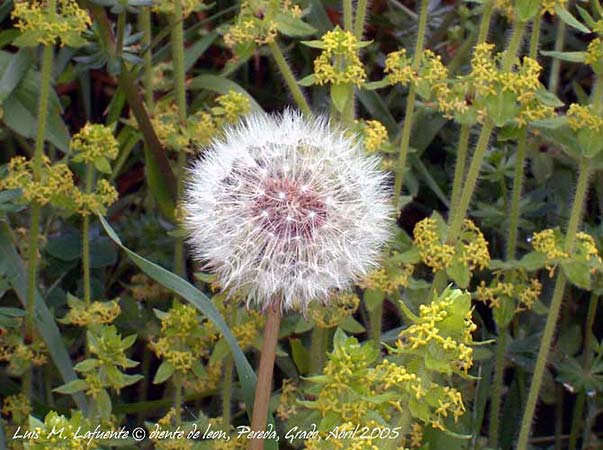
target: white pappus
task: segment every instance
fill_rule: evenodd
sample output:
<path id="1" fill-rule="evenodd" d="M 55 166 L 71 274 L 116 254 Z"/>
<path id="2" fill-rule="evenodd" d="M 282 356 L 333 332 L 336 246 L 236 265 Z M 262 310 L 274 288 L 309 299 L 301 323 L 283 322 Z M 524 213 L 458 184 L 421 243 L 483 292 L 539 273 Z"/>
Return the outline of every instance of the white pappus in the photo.
<path id="1" fill-rule="evenodd" d="M 276 303 L 285 310 L 297 307 L 305 309 L 312 300 L 326 301 L 332 289 L 345 289 L 377 265 L 381 250 L 391 233 L 393 211 L 386 175 L 379 170 L 380 158 L 366 155 L 357 139 L 322 118 L 308 118 L 289 110 L 277 115 L 254 114 L 227 130 L 223 138 L 212 143 L 190 169 L 183 205 L 185 213 L 184 223 L 194 256 L 216 275 L 221 288 L 245 291 L 249 300 L 264 308 Z"/>

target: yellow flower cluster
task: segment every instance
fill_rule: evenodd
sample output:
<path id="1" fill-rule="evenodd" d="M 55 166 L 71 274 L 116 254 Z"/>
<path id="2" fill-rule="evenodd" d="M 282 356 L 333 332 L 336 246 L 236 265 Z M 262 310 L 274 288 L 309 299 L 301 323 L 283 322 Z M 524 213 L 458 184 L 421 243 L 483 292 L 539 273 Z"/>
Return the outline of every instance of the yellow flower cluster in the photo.
<path id="1" fill-rule="evenodd" d="M 297 401 L 299 394 L 299 388 L 293 380 L 289 379 L 284 379 L 282 384 L 280 397 L 278 406 L 275 411 L 278 418 L 284 422 L 296 414 L 299 408 Z"/>
<path id="2" fill-rule="evenodd" d="M 121 309 L 117 301 L 113 300 L 106 302 L 95 301 L 87 305 L 82 301 L 75 299 L 69 299 L 70 310 L 60 322 L 82 327 L 86 327 L 103 324 L 110 324 L 120 315 Z"/>
<path id="3" fill-rule="evenodd" d="M 196 149 L 209 144 L 211 140 L 220 135 L 226 125 L 233 124 L 243 116 L 249 113 L 251 109 L 249 98 L 243 94 L 233 91 L 216 98 L 216 104 L 208 111 L 201 110 L 189 116 L 184 125 L 180 123 L 178 109 L 174 103 L 162 102 L 157 105 L 151 119 L 161 144 L 172 150 L 192 152 Z"/>
<path id="4" fill-rule="evenodd" d="M 537 278 L 530 278 L 527 274 L 525 270 L 512 270 L 514 271 L 497 272 L 489 285 L 482 281 L 476 290 L 476 298 L 491 307 L 497 309 L 501 307 L 501 302 L 514 302 L 515 307 L 514 311 L 518 312 L 531 309 L 533 305 L 540 296 L 542 292 L 542 285 Z"/>
<path id="5" fill-rule="evenodd" d="M 75 153 L 74 162 L 94 163 L 100 158 L 105 158 L 111 160 L 115 159 L 118 155 L 119 151 L 119 145 L 112 132 L 111 129 L 101 124 L 97 124 L 87 123 L 77 134 L 72 137 L 70 144 L 70 150 Z"/>
<path id="6" fill-rule="evenodd" d="M 8 363 L 8 373 L 15 375 L 20 375 L 32 365 L 37 366 L 43 366 L 47 361 L 47 350 L 43 341 L 39 339 L 34 339 L 32 343 L 28 344 L 25 343 L 18 328 L 2 329 L 3 333 L 0 336 L 0 362 L 4 362 Z"/>
<path id="7" fill-rule="evenodd" d="M 293 19 L 300 19 L 303 14 L 301 8 L 290 0 L 262 0 L 254 2 L 247 0 L 242 0 L 240 12 L 234 24 L 229 27 L 227 32 L 224 36 L 224 40 L 226 45 L 237 53 L 242 50 L 257 45 L 259 46 L 273 42 L 278 34 L 278 21 L 283 20 L 283 16 Z"/>
<path id="8" fill-rule="evenodd" d="M 192 442 L 187 439 L 160 439 L 156 437 L 151 439 L 156 450 L 187 450 L 192 449 Z M 170 408 L 166 414 L 157 421 L 158 430 L 167 432 L 174 429 L 178 426 L 176 422 L 176 408 Z M 152 431 L 156 428 L 154 427 L 149 429 Z"/>
<path id="9" fill-rule="evenodd" d="M 74 189 L 72 199 L 75 204 L 77 213 L 83 216 L 99 213 L 105 216 L 107 208 L 117 201 L 119 196 L 117 191 L 114 186 L 104 179 L 97 180 L 96 190 L 94 192 L 88 193 L 83 192 L 78 189 Z"/>
<path id="10" fill-rule="evenodd" d="M 429 217 L 417 223 L 413 231 L 414 241 L 420 252 L 423 262 L 435 272 L 449 268 L 455 260 L 459 260 L 471 271 L 478 269 L 483 270 L 488 266 L 490 259 L 487 241 L 477 226 L 470 219 L 465 219 L 461 234 L 456 246 L 442 243 L 444 236 L 440 236 L 436 219 Z"/>
<path id="11" fill-rule="evenodd" d="M 360 301 L 357 295 L 351 291 L 333 292 L 324 304 L 317 302 L 312 303 L 310 307 L 310 316 L 319 328 L 332 328 L 337 326 L 346 318 L 352 315 L 357 311 Z"/>
<path id="12" fill-rule="evenodd" d="M 553 16 L 556 15 L 556 7 L 566 8 L 567 0 L 541 0 L 541 14 L 543 15 L 546 13 Z"/>
<path id="13" fill-rule="evenodd" d="M 524 0 L 494 0 L 494 5 L 495 9 L 501 12 L 509 21 L 515 21 L 517 16 L 516 11 L 518 7 L 518 1 L 526 1 Z M 556 15 L 556 7 L 564 8 L 568 0 L 540 0 L 540 5 L 539 14 L 543 15 L 547 13 L 552 16 Z"/>
<path id="14" fill-rule="evenodd" d="M 583 232 L 578 232 L 576 235 L 576 242 L 574 248 L 573 254 L 572 256 L 577 259 L 586 262 L 594 262 L 601 266 L 602 260 L 593 237 L 587 233 Z M 594 273 L 597 268 L 593 268 L 590 270 Z"/>
<path id="15" fill-rule="evenodd" d="M 20 394 L 6 396 L 3 401 L 1 412 L 4 416 L 11 417 L 14 423 L 23 423 L 32 412 L 32 408 L 29 399 L 24 394 L 20 393 Z"/>
<path id="16" fill-rule="evenodd" d="M 600 37 L 595 37 L 589 44 L 586 51 L 585 58 L 585 63 L 591 66 L 595 72 L 599 75 L 603 72 L 603 39 Z"/>
<path id="17" fill-rule="evenodd" d="M 174 14 L 175 5 L 174 7 L 175 0 L 153 0 L 153 4 L 152 8 L 153 12 L 165 14 Z M 181 2 L 182 7 L 183 17 L 187 17 L 193 12 L 202 10 L 204 6 L 203 0 L 176 0 Z"/>
<path id="18" fill-rule="evenodd" d="M 213 329 L 208 331 L 206 327 L 202 327 L 197 311 L 193 306 L 177 302 L 168 312 L 160 313 L 161 329 L 160 337 L 149 345 L 158 357 L 170 363 L 178 372 L 185 373 L 191 370 L 194 363 L 204 356 L 208 355 L 211 346 L 218 337 Z"/>
<path id="19" fill-rule="evenodd" d="M 81 35 L 92 23 L 90 17 L 86 11 L 80 8 L 75 0 L 57 0 L 57 10 L 52 11 L 47 7 L 47 2 L 38 0 L 19 0 L 15 2 L 12 17 L 16 22 L 16 28 L 20 30 L 22 34 L 16 41 L 16 45 L 31 46 L 39 45 L 52 46 L 58 40 L 62 46 L 71 46 L 75 47 L 85 43 Z"/>
<path id="20" fill-rule="evenodd" d="M 183 385 L 185 389 L 195 393 L 204 393 L 215 390 L 222 384 L 223 378 L 223 364 L 222 360 L 217 362 L 213 362 L 205 367 L 206 373 L 202 376 L 196 375 L 193 373 L 188 374 L 183 380 Z"/>
<path id="21" fill-rule="evenodd" d="M 416 80 L 417 75 L 412 68 L 412 59 L 407 56 L 406 49 L 402 49 L 388 54 L 386 58 L 384 72 L 387 74 L 386 79 L 390 85 L 400 83 L 398 84 L 406 85 Z"/>
<path id="22" fill-rule="evenodd" d="M 361 280 L 358 284 L 359 287 L 363 289 L 376 290 L 392 296 L 395 293 L 402 287 L 407 287 L 410 278 L 414 271 L 414 264 L 399 263 L 389 270 L 383 267 L 371 271 L 365 279 Z"/>
<path id="23" fill-rule="evenodd" d="M 592 105 L 583 105 L 572 103 L 569 108 L 566 114 L 568 121 L 568 125 L 575 131 L 579 131 L 583 129 L 589 129 L 593 131 L 603 133 L 603 117 L 597 115 L 593 109 Z"/>
<path id="24" fill-rule="evenodd" d="M 51 410 L 46 416 L 43 423 L 36 420 L 34 422 L 35 426 L 31 427 L 32 435 L 27 444 L 27 449 L 32 450 L 46 450 L 50 449 L 61 450 L 86 450 L 96 448 L 99 443 L 91 437 L 89 440 L 81 438 L 88 430 L 92 429 L 89 422 L 84 418 L 80 412 L 75 413 L 69 419 Z M 60 438 L 57 434 L 57 430 L 60 430 Z"/>
<path id="25" fill-rule="evenodd" d="M 249 348 L 256 340 L 261 329 L 262 329 L 264 321 L 264 316 L 257 311 L 253 310 L 249 310 L 244 313 L 245 315 L 244 319 L 239 323 L 232 326 L 232 332 L 240 347 L 244 349 Z"/>
<path id="26" fill-rule="evenodd" d="M 410 448 L 420 448 L 422 447 L 423 437 L 423 428 L 420 423 L 415 422 L 412 427 L 410 435 Z"/>
<path id="27" fill-rule="evenodd" d="M 66 164 L 59 164 L 51 165 L 50 160 L 44 156 L 40 181 L 34 181 L 32 161 L 20 156 L 16 156 L 11 159 L 8 165 L 8 175 L 4 179 L 0 179 L 0 189 L 21 189 L 23 193 L 23 199 L 28 203 L 37 203 L 40 205 L 46 205 L 50 203 L 60 203 L 73 192 L 74 186 L 73 175 Z"/>
<path id="28" fill-rule="evenodd" d="M 362 131 L 364 146 L 365 150 L 369 153 L 376 153 L 389 139 L 387 130 L 383 124 L 376 120 L 368 120 L 362 122 Z"/>
<path id="29" fill-rule="evenodd" d="M 321 39 L 323 52 L 314 61 L 314 74 L 316 83 L 320 85 L 329 84 L 354 84 L 358 86 L 362 85 L 366 79 L 366 74 L 363 66 L 358 56 L 359 41 L 351 32 L 345 31 L 338 27 L 326 33 Z"/>
<path id="30" fill-rule="evenodd" d="M 473 351 L 470 346 L 473 342 L 471 333 L 477 329 L 471 318 L 471 310 L 468 311 L 464 318 L 465 325 L 462 336 L 455 331 L 450 333 L 443 329 L 437 328 L 439 324 L 445 325 L 450 318 L 454 307 L 454 297 L 445 297 L 428 305 L 419 305 L 420 315 L 413 324 L 401 332 L 396 346 L 402 350 L 407 349 L 414 350 L 435 345 L 446 357 L 446 361 L 450 361 L 451 366 L 459 369 L 466 373 L 472 367 L 473 361 L 472 357 Z"/>

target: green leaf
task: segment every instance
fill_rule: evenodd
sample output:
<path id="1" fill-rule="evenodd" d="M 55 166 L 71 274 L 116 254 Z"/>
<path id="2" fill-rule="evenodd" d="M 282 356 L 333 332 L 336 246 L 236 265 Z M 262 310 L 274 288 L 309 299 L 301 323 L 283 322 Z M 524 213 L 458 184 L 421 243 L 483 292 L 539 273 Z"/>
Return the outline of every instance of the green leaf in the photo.
<path id="1" fill-rule="evenodd" d="M 12 93 L 31 66 L 31 60 L 29 56 L 30 52 L 27 50 L 21 49 L 11 58 L 10 62 L 0 77 L 0 103 Z"/>
<path id="2" fill-rule="evenodd" d="M 340 112 L 343 112 L 347 104 L 351 99 L 353 91 L 353 86 L 350 84 L 341 84 L 331 84 L 330 93 L 331 99 L 336 110 Z"/>
<path id="3" fill-rule="evenodd" d="M 193 305 L 211 321 L 223 335 L 231 350 L 243 392 L 243 398 L 247 408 L 247 412 L 250 419 L 253 408 L 254 395 L 257 377 L 225 321 L 209 298 L 187 281 L 140 256 L 123 245 L 115 231 L 103 217 L 99 216 L 100 221 L 109 236 L 145 274 L 175 293 Z M 275 442 L 269 440 L 264 443 L 270 449 L 276 449 Z M 270 420 L 273 424 L 275 420 L 270 415 Z"/>
<path id="4" fill-rule="evenodd" d="M 537 14 L 540 7 L 540 0 L 518 0 L 516 3 L 516 8 L 519 20 L 525 22 L 531 20 Z"/>
<path id="5" fill-rule="evenodd" d="M 53 316 L 49 310 L 40 293 L 36 289 L 35 298 L 35 307 L 36 313 L 35 317 L 37 330 L 46 344 L 49 355 L 65 383 L 77 379 L 71 360 Z M 0 263 L 0 273 L 4 273 L 9 280 L 23 307 L 27 304 L 27 276 L 23 263 L 12 242 L 10 230 L 8 225 L 4 221 L 0 225 Z M 74 400 L 79 409 L 87 412 L 87 403 L 85 397 L 78 393 L 73 395 Z"/>
<path id="6" fill-rule="evenodd" d="M 323 41 L 321 40 L 312 40 L 308 41 L 301 41 L 302 44 L 309 47 L 319 49 L 324 49 L 325 47 L 325 45 Z"/>
<path id="7" fill-rule="evenodd" d="M 305 87 L 308 87 L 313 85 L 316 84 L 316 78 L 314 74 L 311 74 L 307 76 L 298 81 L 298 84 Z"/>
<path id="8" fill-rule="evenodd" d="M 175 371 L 175 369 L 173 365 L 167 361 L 163 361 L 160 365 L 157 371 L 153 380 L 153 384 L 160 384 L 164 382 L 172 376 Z"/>
<path id="9" fill-rule="evenodd" d="M 277 30 L 284 35 L 291 37 L 299 37 L 308 36 L 316 33 L 317 29 L 300 19 L 293 16 L 287 13 L 279 13 L 275 18 Z"/>
<path id="10" fill-rule="evenodd" d="M 562 128 L 560 127 L 567 125 L 567 116 L 556 116 L 558 117 L 543 119 L 532 122 L 532 126 L 537 128 L 554 129 Z"/>
<path id="11" fill-rule="evenodd" d="M 545 105 L 557 108 L 564 106 L 564 103 L 553 93 L 549 91 L 544 88 L 541 88 L 536 91 L 536 97 L 539 101 Z"/>
<path id="12" fill-rule="evenodd" d="M 302 343 L 300 339 L 296 338 L 290 338 L 289 342 L 291 347 L 291 351 L 293 360 L 300 374 L 304 375 L 308 374 L 310 365 L 310 357 L 309 353 Z"/>
<path id="13" fill-rule="evenodd" d="M 575 5 L 581 17 L 586 24 L 589 28 L 591 30 L 595 28 L 596 26 L 596 22 L 593 18 L 588 11 L 581 7 L 581 6 L 577 4 Z"/>
<path id="14" fill-rule="evenodd" d="M 81 379 L 76 379 L 54 389 L 53 388 L 53 392 L 64 394 L 72 394 L 80 392 L 86 390 L 88 387 L 85 381 Z"/>
<path id="15" fill-rule="evenodd" d="M 109 421 L 111 415 L 112 409 L 112 403 L 110 397 L 108 393 L 104 388 L 97 394 L 96 401 L 96 410 L 100 413 L 102 418 Z"/>
<path id="16" fill-rule="evenodd" d="M 365 327 L 360 323 L 352 316 L 347 316 L 338 326 L 345 331 L 352 334 L 358 334 L 362 333 L 366 331 Z"/>
<path id="17" fill-rule="evenodd" d="M 583 63 L 585 60 L 585 56 L 586 52 L 582 51 L 563 52 L 555 51 L 541 51 L 540 53 L 544 56 L 548 56 L 565 61 L 579 63 Z"/>
<path id="18" fill-rule="evenodd" d="M 108 160 L 104 157 L 100 157 L 95 160 L 94 161 L 94 165 L 97 170 L 102 173 L 111 175 L 111 166 Z"/>
<path id="19" fill-rule="evenodd" d="M 386 78 L 383 79 L 379 81 L 368 82 L 363 84 L 362 88 L 370 91 L 380 89 L 389 86 L 390 84 Z"/>
<path id="20" fill-rule="evenodd" d="M 99 364 L 99 360 L 91 358 L 90 358 L 77 363 L 74 367 L 75 371 L 84 373 L 95 369 Z"/>
<path id="21" fill-rule="evenodd" d="M 570 260 L 562 261 L 560 265 L 565 275 L 570 282 L 576 286 L 583 289 L 590 290 L 591 288 L 591 275 L 589 266 L 584 262 L 571 259 Z"/>
<path id="22" fill-rule="evenodd" d="M 167 185 L 167 181 L 163 175 L 157 162 L 147 145 L 144 145 L 145 163 L 145 175 L 148 187 L 153 197 L 157 203 L 157 206 L 161 214 L 173 223 L 176 223 L 175 213 L 176 205 L 170 193 L 170 191 Z"/>
<path id="23" fill-rule="evenodd" d="M 244 95 L 249 99 L 252 111 L 263 111 L 263 109 L 249 93 L 237 83 L 221 76 L 211 75 L 200 75 L 200 76 L 193 78 L 188 85 L 189 89 L 202 89 L 207 90 L 221 94 L 226 94 L 231 91 L 235 91 Z"/>
<path id="24" fill-rule="evenodd" d="M 455 259 L 450 267 L 446 269 L 447 275 L 456 283 L 458 287 L 463 288 L 467 288 L 471 277 L 470 271 L 466 264 L 462 260 L 455 258 Z"/>
<path id="25" fill-rule="evenodd" d="M 577 30 L 587 34 L 592 33 L 589 29 L 575 18 L 571 13 L 560 5 L 556 4 L 554 9 L 559 18 L 568 25 L 576 29 Z"/>
<path id="26" fill-rule="evenodd" d="M 521 258 L 518 262 L 518 266 L 528 271 L 534 271 L 539 269 L 545 266 L 547 260 L 546 256 L 542 253 L 536 252 L 530 252 Z"/>

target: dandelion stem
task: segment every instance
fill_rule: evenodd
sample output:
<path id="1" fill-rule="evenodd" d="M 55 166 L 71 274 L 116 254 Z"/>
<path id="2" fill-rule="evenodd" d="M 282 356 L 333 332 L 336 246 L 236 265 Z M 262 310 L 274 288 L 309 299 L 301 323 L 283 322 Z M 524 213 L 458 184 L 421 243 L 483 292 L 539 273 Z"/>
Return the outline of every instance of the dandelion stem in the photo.
<path id="1" fill-rule="evenodd" d="M 593 292 L 590 298 L 586 321 L 585 332 L 583 356 L 583 367 L 584 373 L 590 372 L 592 361 L 592 352 L 591 352 L 593 337 L 593 326 L 596 315 L 597 308 L 599 300 L 599 295 Z M 586 397 L 586 392 L 583 388 L 579 393 L 577 397 L 574 409 L 568 447 L 569 450 L 575 450 L 577 445 L 577 441 L 583 421 L 582 419 Z"/>
<path id="2" fill-rule="evenodd" d="M 406 168 L 406 164 L 409 151 L 410 137 L 412 128 L 416 96 L 416 85 L 412 83 L 409 89 L 406 106 L 398 159 L 395 173 L 393 199 L 396 210 L 398 209 L 399 200 L 404 180 L 404 175 Z M 416 72 L 419 68 L 424 47 L 429 0 L 422 0 L 420 9 L 418 31 L 412 68 Z"/>
<path id="3" fill-rule="evenodd" d="M 264 331 L 264 337 L 259 366 L 257 374 L 257 381 L 251 425 L 251 430 L 255 432 L 264 431 L 266 427 L 273 378 L 273 374 L 281 317 L 280 305 L 274 304 L 267 308 L 267 316 Z M 263 450 L 264 446 L 264 439 L 250 439 L 249 450 Z"/>
<path id="4" fill-rule="evenodd" d="M 281 74 L 290 91 L 292 96 L 298 107 L 303 113 L 308 115 L 311 114 L 311 110 L 302 91 L 301 90 L 290 67 L 287 62 L 285 57 L 277 42 L 273 41 L 269 43 L 270 51 Z"/>
<path id="5" fill-rule="evenodd" d="M 186 96 L 184 59 L 184 43 L 183 20 L 182 1 L 178 0 L 174 2 L 174 10 L 170 17 L 172 29 L 171 34 L 171 44 L 174 72 L 174 88 L 179 120 L 184 125 L 187 119 Z M 175 240 L 174 259 L 174 272 L 182 277 L 185 273 L 184 246 L 183 238 L 179 237 Z M 176 196 L 177 200 L 181 198 L 184 186 L 184 172 L 186 161 L 186 154 L 182 149 L 178 154 L 176 170 L 177 184 Z"/>
<path id="6" fill-rule="evenodd" d="M 517 450 L 527 450 L 531 427 L 547 361 L 552 343 L 567 280 L 562 270 L 559 269 L 545 326 L 527 399 L 517 446 Z M 578 228 L 581 221 L 583 208 L 587 194 L 592 165 L 588 159 L 582 157 L 579 163 L 577 185 L 565 239 L 565 251 L 571 253 Z"/>

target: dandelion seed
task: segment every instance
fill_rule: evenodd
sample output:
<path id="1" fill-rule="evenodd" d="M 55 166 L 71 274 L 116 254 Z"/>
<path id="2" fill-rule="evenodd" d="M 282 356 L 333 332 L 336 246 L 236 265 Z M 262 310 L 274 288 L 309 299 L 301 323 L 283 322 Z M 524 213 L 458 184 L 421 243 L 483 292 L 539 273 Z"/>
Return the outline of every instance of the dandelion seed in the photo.
<path id="1" fill-rule="evenodd" d="M 287 111 L 281 115 L 254 114 L 239 125 L 228 130 L 222 140 L 215 141 L 192 167 L 185 197 L 185 224 L 195 256 L 215 272 L 222 287 L 246 292 L 248 300 L 264 308 L 276 304 L 285 310 L 297 307 L 305 309 L 312 300 L 328 301 L 332 289 L 344 289 L 367 275 L 377 264 L 382 246 L 389 237 L 392 212 L 385 174 L 379 171 L 379 157 L 366 156 L 357 140 L 322 119 L 307 119 L 295 112 Z"/>

